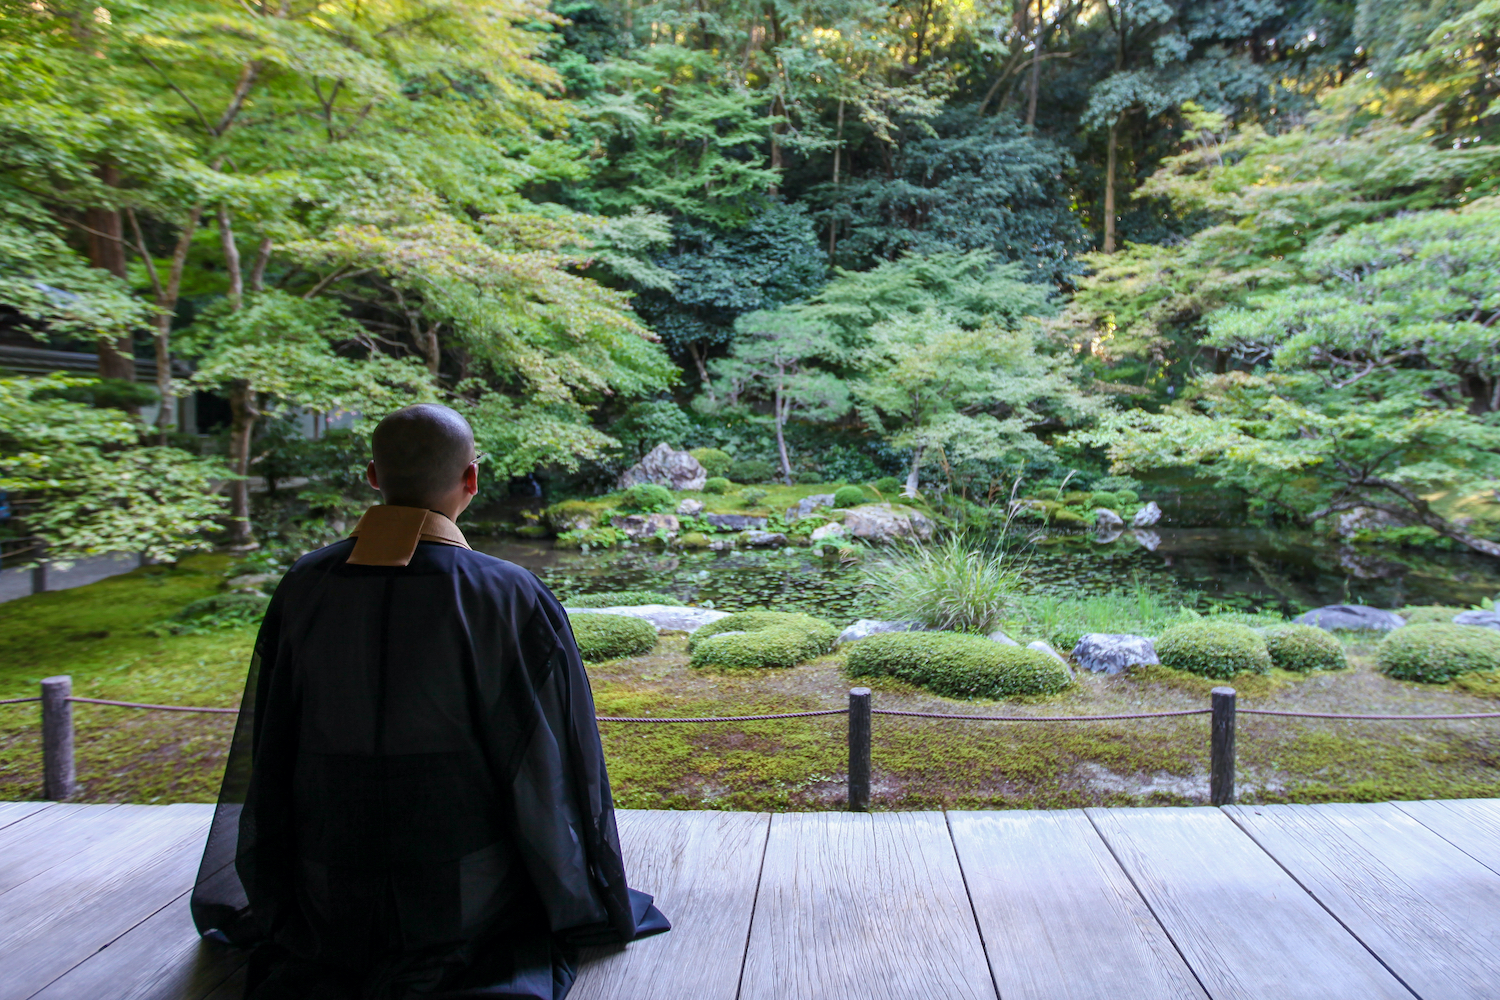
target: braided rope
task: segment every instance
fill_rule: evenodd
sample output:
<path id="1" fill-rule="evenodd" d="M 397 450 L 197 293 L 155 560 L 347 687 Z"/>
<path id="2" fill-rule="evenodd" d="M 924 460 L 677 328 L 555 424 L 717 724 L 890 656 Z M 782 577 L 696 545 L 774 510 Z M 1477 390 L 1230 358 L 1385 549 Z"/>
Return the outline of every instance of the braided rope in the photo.
<path id="1" fill-rule="evenodd" d="M 703 723 L 753 721 L 811 717 L 848 714 L 848 708 L 804 712 L 724 717 L 676 718 L 668 717 L 596 717 L 596 722 L 651 723 Z"/>
<path id="2" fill-rule="evenodd" d="M 872 709 L 872 714 L 950 720 L 1006 722 L 1063 722 L 1100 721 L 1174 717 L 1210 714 L 1212 709 L 1186 710 L 1164 712 L 1082 716 L 1008 716 L 962 715 L 893 710 Z"/>

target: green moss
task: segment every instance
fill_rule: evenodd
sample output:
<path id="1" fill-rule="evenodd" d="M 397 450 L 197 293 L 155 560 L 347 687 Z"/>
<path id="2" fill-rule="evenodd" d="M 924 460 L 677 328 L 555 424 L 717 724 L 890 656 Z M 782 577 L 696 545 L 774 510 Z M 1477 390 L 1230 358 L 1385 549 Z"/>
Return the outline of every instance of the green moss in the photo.
<path id="1" fill-rule="evenodd" d="M 1167 630 L 1155 643 L 1155 649 L 1163 665 L 1211 678 L 1228 679 L 1242 672 L 1267 673 L 1271 668 L 1271 662 L 1264 639 L 1251 628 L 1237 624 L 1221 624 L 1206 620 L 1183 624 Z"/>
<path id="2" fill-rule="evenodd" d="M 1316 627 L 1296 624 L 1288 624 L 1268 628 L 1262 633 L 1268 653 L 1274 666 L 1286 670 L 1303 673 L 1318 670 L 1342 670 L 1348 666 L 1346 654 L 1338 640 L 1329 633 Z"/>
<path id="3" fill-rule="evenodd" d="M 1092 507 L 1116 510 L 1121 506 L 1121 500 L 1116 494 L 1105 491 L 1092 493 L 1089 503 Z"/>
<path id="4" fill-rule="evenodd" d="M 567 608 L 585 608 L 622 607 L 653 604 L 675 606 L 684 606 L 680 600 L 662 592 L 643 590 L 629 590 L 627 591 L 599 592 L 572 596 L 563 602 Z"/>
<path id="5" fill-rule="evenodd" d="M 790 666 L 825 654 L 831 650 L 838 634 L 837 630 L 827 622 L 809 615 L 783 612 L 739 612 L 700 627 L 689 636 L 688 647 L 693 656 L 693 666 L 713 664 L 732 666 L 764 665 L 769 666 Z M 707 640 L 727 632 L 748 634 L 771 633 L 762 641 L 748 639 L 735 643 L 714 643 L 709 651 L 700 654 L 699 649 Z M 757 664 L 749 662 L 756 654 L 765 657 L 765 663 Z"/>
<path id="6" fill-rule="evenodd" d="M 1391 632 L 1377 646 L 1377 660 L 1382 671 L 1395 679 L 1427 683 L 1444 683 L 1467 671 L 1487 671 L 1500 668 L 1500 632 L 1482 627 L 1437 623 L 1407 625 Z"/>
<path id="7" fill-rule="evenodd" d="M 670 511 L 675 508 L 677 502 L 669 489 L 654 483 L 642 483 L 630 487 L 621 494 L 619 501 L 619 507 L 624 510 L 642 513 L 660 513 Z"/>
<path id="8" fill-rule="evenodd" d="M 866 500 L 863 490 L 856 486 L 850 486 L 840 487 L 833 495 L 833 507 L 838 508 L 849 508 L 864 504 Z"/>
<path id="9" fill-rule="evenodd" d="M 685 532 L 677 539 L 677 545 L 682 548 L 689 549 L 704 549 L 709 547 L 711 540 L 705 532 Z"/>
<path id="10" fill-rule="evenodd" d="M 650 651 L 657 643 L 657 633 L 654 625 L 641 619 L 613 614 L 571 613 L 568 618 L 582 658 L 587 661 L 597 661 L 637 655 Z"/>
<path id="11" fill-rule="evenodd" d="M 1407 621 L 1408 625 L 1438 623 L 1451 624 L 1454 617 L 1466 609 L 1455 607 L 1433 606 L 1411 606 L 1401 608 L 1397 613 Z"/>
<path id="12" fill-rule="evenodd" d="M 553 534 L 553 530 L 546 526 L 539 524 L 528 524 L 517 528 L 515 533 L 520 537 L 529 538 L 544 538 L 549 537 Z"/>
<path id="13" fill-rule="evenodd" d="M 889 676 L 916 684 L 943 695 L 958 698 L 1000 698 L 1058 693 L 1072 682 L 1066 666 L 1044 652 L 994 642 L 982 637 L 950 632 L 893 632 L 875 635 L 853 644 L 846 660 L 846 672 L 852 677 Z"/>
<path id="14" fill-rule="evenodd" d="M 600 523 L 608 505 L 596 501 L 574 500 L 566 500 L 547 507 L 543 512 L 544 520 L 557 532 L 592 528 Z"/>

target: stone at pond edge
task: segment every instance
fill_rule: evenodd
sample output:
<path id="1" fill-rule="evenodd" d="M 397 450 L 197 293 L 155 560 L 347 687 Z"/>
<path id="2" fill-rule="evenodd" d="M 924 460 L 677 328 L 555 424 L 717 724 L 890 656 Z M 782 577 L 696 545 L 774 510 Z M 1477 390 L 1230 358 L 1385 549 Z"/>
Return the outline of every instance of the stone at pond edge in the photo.
<path id="1" fill-rule="evenodd" d="M 1013 646 L 1017 646 L 1020 644 L 1014 640 L 1001 630 L 997 630 L 988 634 L 986 638 L 993 642 Z"/>
<path id="2" fill-rule="evenodd" d="M 881 544 L 886 544 L 896 541 L 916 540 L 926 542 L 932 538 L 934 525 L 930 519 L 913 509 L 902 505 L 880 504 L 868 504 L 848 509 L 844 523 L 846 529 L 853 537 Z"/>
<path id="3" fill-rule="evenodd" d="M 812 531 L 809 536 L 810 542 L 815 543 L 831 538 L 838 538 L 844 535 L 844 525 L 837 523 L 828 523 Z"/>
<path id="4" fill-rule="evenodd" d="M 1102 531 L 1110 529 L 1115 529 L 1123 527 L 1124 521 L 1118 514 L 1111 510 L 1104 508 L 1098 508 L 1094 511 L 1096 528 Z"/>
<path id="5" fill-rule="evenodd" d="M 704 503 L 700 500 L 689 498 L 682 501 L 676 509 L 677 516 L 689 517 L 696 516 L 701 513 L 704 508 Z"/>
<path id="6" fill-rule="evenodd" d="M 1053 657 L 1065 666 L 1068 666 L 1071 673 L 1071 667 L 1065 658 L 1060 654 L 1047 642 L 1038 640 L 1027 644 L 1027 648 L 1033 650 L 1044 653 Z"/>
<path id="7" fill-rule="evenodd" d="M 846 628 L 837 638 L 836 645 L 857 641 L 873 635 L 890 632 L 925 631 L 929 630 L 924 623 L 912 620 L 889 620 L 859 619 Z"/>
<path id="8" fill-rule="evenodd" d="M 653 540 L 659 530 L 664 530 L 669 538 L 677 534 L 681 524 L 675 516 L 666 514 L 657 514 L 643 515 L 631 515 L 617 516 L 611 519 L 611 525 L 625 533 L 628 538 L 637 541 Z"/>
<path id="9" fill-rule="evenodd" d="M 1135 635 L 1090 633 L 1082 636 L 1072 651 L 1072 657 L 1080 667 L 1095 672 L 1114 674 L 1124 671 L 1127 667 L 1139 665 L 1156 665 L 1160 662 L 1150 638 Z"/>
<path id="10" fill-rule="evenodd" d="M 834 494 L 814 494 L 800 500 L 796 506 L 787 509 L 787 518 L 789 522 L 811 515 L 812 511 L 820 507 L 833 507 Z"/>
<path id="11" fill-rule="evenodd" d="M 1355 630 L 1389 631 L 1406 625 L 1405 619 L 1393 612 L 1366 606 L 1341 604 L 1321 607 L 1305 613 L 1293 619 L 1294 623 L 1318 627 L 1328 631 Z"/>
<path id="12" fill-rule="evenodd" d="M 1144 528 L 1152 526 L 1159 522 L 1163 515 L 1162 511 L 1155 501 L 1150 501 L 1132 517 L 1131 525 L 1135 528 Z"/>
<path id="13" fill-rule="evenodd" d="M 747 546 L 760 548 L 785 546 L 788 540 L 785 533 L 751 530 L 742 533 L 741 539 Z"/>
<path id="14" fill-rule="evenodd" d="M 673 490 L 702 490 L 707 478 L 707 472 L 692 454 L 685 451 L 676 451 L 662 442 L 649 452 L 639 463 L 625 471 L 619 478 L 617 486 L 621 489 L 644 483 L 653 483 L 665 486 Z"/>
<path id="15" fill-rule="evenodd" d="M 680 548 L 691 549 L 708 549 L 711 543 L 709 536 L 701 532 L 686 532 L 677 539 L 677 544 Z"/>
<path id="16" fill-rule="evenodd" d="M 1484 627 L 1493 629 L 1500 630 L 1500 613 L 1492 611 L 1470 610 L 1455 615 L 1453 619 L 1454 624 Z"/>
<path id="17" fill-rule="evenodd" d="M 729 612 L 704 608 L 682 607 L 662 605 L 641 605 L 603 608 L 575 609 L 564 608 L 568 612 L 611 614 L 638 618 L 652 623 L 658 630 L 692 631 L 704 625 L 728 616 Z"/>
<path id="18" fill-rule="evenodd" d="M 762 530 L 766 528 L 767 518 L 733 514 L 717 514 L 711 513 L 704 515 L 704 520 L 714 527 L 728 530 L 739 531 L 750 529 Z"/>

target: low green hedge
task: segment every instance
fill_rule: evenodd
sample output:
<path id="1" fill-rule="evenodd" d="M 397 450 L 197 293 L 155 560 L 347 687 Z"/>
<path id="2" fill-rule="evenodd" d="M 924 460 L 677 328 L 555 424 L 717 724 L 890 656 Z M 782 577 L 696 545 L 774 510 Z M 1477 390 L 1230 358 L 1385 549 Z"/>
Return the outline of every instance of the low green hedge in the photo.
<path id="1" fill-rule="evenodd" d="M 1296 672 L 1308 672 L 1316 670 L 1341 670 L 1349 666 L 1342 644 L 1330 633 L 1317 627 L 1297 624 L 1287 624 L 1267 628 L 1261 633 L 1273 665 L 1278 668 Z"/>
<path id="2" fill-rule="evenodd" d="M 574 596 L 563 602 L 567 608 L 585 608 L 624 607 L 653 604 L 672 606 L 684 606 L 682 601 L 664 593 L 645 590 L 627 590 L 629 591 L 603 592 Z"/>
<path id="3" fill-rule="evenodd" d="M 836 490 L 833 496 L 833 508 L 850 508 L 862 505 L 866 502 L 864 492 L 859 486 L 847 485 Z"/>
<path id="4" fill-rule="evenodd" d="M 844 668 L 850 677 L 889 676 L 915 684 L 947 697 L 994 699 L 1056 693 L 1072 683 L 1067 667 L 1050 655 L 1023 647 L 1001 644 L 979 636 L 950 632 L 892 632 L 873 635 L 852 645 Z"/>
<path id="5" fill-rule="evenodd" d="M 657 632 L 652 624 L 642 619 L 622 615 L 581 613 L 569 615 L 570 624 L 582 658 L 589 662 L 638 655 L 648 652 L 657 644 Z"/>
<path id="6" fill-rule="evenodd" d="M 1272 666 L 1265 639 L 1249 626 L 1231 623 L 1218 623 L 1206 620 L 1187 623 L 1167 630 L 1154 643 L 1156 651 L 1162 665 L 1214 679 L 1228 679 L 1243 671 L 1266 674 Z"/>
<path id="7" fill-rule="evenodd" d="M 1445 683 L 1461 673 L 1500 669 L 1500 632 L 1482 627 L 1458 625 L 1450 623 L 1424 623 L 1394 629 L 1377 646 L 1377 663 L 1383 672 L 1396 679 L 1429 683 Z"/>
<path id="8" fill-rule="evenodd" d="M 733 485 L 730 480 L 721 476 L 708 477 L 705 483 L 702 492 L 706 494 L 720 495 L 729 493 Z"/>
<path id="9" fill-rule="evenodd" d="M 1465 610 L 1464 608 L 1437 606 L 1413 606 L 1399 609 L 1396 613 L 1406 620 L 1408 625 L 1437 623 L 1450 624 L 1455 616 Z"/>
<path id="10" fill-rule="evenodd" d="M 691 665 L 698 667 L 710 665 L 733 667 L 789 667 L 829 652 L 837 638 L 838 631 L 827 622 L 806 614 L 775 612 L 739 612 L 698 628 L 688 638 Z"/>

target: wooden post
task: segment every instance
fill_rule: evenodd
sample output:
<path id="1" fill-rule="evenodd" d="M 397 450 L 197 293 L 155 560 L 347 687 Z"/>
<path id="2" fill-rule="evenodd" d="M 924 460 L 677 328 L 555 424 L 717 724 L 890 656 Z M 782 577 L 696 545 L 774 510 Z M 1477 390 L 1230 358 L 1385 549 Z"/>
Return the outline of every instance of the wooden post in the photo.
<path id="1" fill-rule="evenodd" d="M 871 692 L 870 688 L 856 687 L 849 691 L 849 755 L 848 778 L 848 807 L 850 811 L 868 811 L 871 779 Z"/>
<path id="2" fill-rule="evenodd" d="M 1229 687 L 1215 687 L 1211 693 L 1211 738 L 1210 793 L 1211 804 L 1215 806 L 1235 804 L 1235 765 L 1236 691 Z"/>
<path id="3" fill-rule="evenodd" d="M 32 568 L 32 594 L 38 594 L 47 591 L 48 573 L 48 563 L 44 561 L 40 561 Z"/>
<path id="4" fill-rule="evenodd" d="M 71 797 L 77 787 L 74 754 L 74 731 L 71 703 L 71 676 L 62 675 L 44 679 L 41 683 L 42 733 L 44 773 L 44 799 L 61 802 Z"/>

